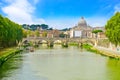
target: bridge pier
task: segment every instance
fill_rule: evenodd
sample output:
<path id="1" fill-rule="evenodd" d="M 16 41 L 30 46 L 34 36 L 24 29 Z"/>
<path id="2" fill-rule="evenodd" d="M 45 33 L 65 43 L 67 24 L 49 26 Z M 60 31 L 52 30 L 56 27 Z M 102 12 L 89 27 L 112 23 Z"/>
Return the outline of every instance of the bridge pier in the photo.
<path id="1" fill-rule="evenodd" d="M 49 48 L 53 48 L 54 45 L 53 41 L 47 41 L 47 45 Z"/>
<path id="2" fill-rule="evenodd" d="M 38 42 L 33 42 L 32 45 L 33 43 L 33 47 L 39 47 L 39 46 Z"/>
<path id="3" fill-rule="evenodd" d="M 67 49 L 68 45 L 68 41 L 66 40 L 62 42 L 62 47 L 66 47 Z"/>
<path id="4" fill-rule="evenodd" d="M 82 48 L 83 47 L 83 43 L 82 42 L 78 42 L 78 47 Z"/>

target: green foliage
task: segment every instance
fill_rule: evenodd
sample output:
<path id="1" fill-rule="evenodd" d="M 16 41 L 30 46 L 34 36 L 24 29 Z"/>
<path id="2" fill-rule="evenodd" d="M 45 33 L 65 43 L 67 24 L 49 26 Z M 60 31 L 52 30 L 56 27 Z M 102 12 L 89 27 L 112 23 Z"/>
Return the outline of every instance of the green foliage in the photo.
<path id="1" fill-rule="evenodd" d="M 42 37 L 47 37 L 47 32 L 45 30 L 42 34 Z"/>
<path id="2" fill-rule="evenodd" d="M 92 46 L 88 44 L 83 44 L 83 48 L 87 49 L 88 50 L 92 48 Z"/>
<path id="3" fill-rule="evenodd" d="M 103 31 L 101 30 L 94 30 L 91 32 L 96 34 Z"/>
<path id="4" fill-rule="evenodd" d="M 105 31 L 106 35 L 110 41 L 111 42 L 117 46 L 118 45 L 120 45 L 120 12 L 117 12 L 115 15 L 110 18 L 110 21 L 109 19 L 105 27 L 106 31 L 106 33 Z"/>
<path id="5" fill-rule="evenodd" d="M 88 44 L 83 44 L 83 48 L 91 52 L 99 53 L 97 52 L 99 51 L 92 46 Z"/>
<path id="6" fill-rule="evenodd" d="M 59 37 L 64 38 L 65 36 L 66 35 L 62 32 L 63 33 L 59 34 Z"/>
<path id="7" fill-rule="evenodd" d="M 35 34 L 38 38 L 40 35 L 39 31 L 37 30 L 36 29 Z"/>
<path id="8" fill-rule="evenodd" d="M 0 47 L 8 47 L 16 45 L 16 42 L 18 42 L 22 40 L 23 34 L 22 27 L 19 25 L 13 22 L 7 18 L 4 17 L 0 15 Z"/>
<path id="9" fill-rule="evenodd" d="M 41 24 L 42 29 L 48 29 L 49 26 L 45 24 Z"/>
<path id="10" fill-rule="evenodd" d="M 2 64 L 14 55 L 22 51 L 20 51 L 20 50 L 13 47 L 12 48 L 8 48 L 2 51 L 1 51 L 0 55 L 1 53 L 0 58 L 0 68 Z"/>
<path id="11" fill-rule="evenodd" d="M 98 37 L 98 33 L 100 32 L 104 32 L 101 30 L 93 30 L 92 33 L 94 33 L 96 38 Z"/>
<path id="12" fill-rule="evenodd" d="M 53 30 L 53 28 L 49 28 L 46 30 Z"/>
<path id="13" fill-rule="evenodd" d="M 36 28 L 41 28 L 45 30 L 49 29 L 49 26 L 45 24 L 40 24 L 42 25 L 38 24 L 34 24 L 30 25 L 24 24 L 21 26 L 25 29 L 34 31 L 38 29 Z"/>
<path id="14" fill-rule="evenodd" d="M 69 28 L 63 28 L 65 29 L 61 29 L 61 31 L 67 31 L 71 29 Z"/>
<path id="15" fill-rule="evenodd" d="M 72 46 L 78 46 L 78 43 L 76 42 L 70 42 L 69 45 Z"/>
<path id="16" fill-rule="evenodd" d="M 26 38 L 28 33 L 26 32 L 28 31 L 23 29 L 23 37 Z"/>

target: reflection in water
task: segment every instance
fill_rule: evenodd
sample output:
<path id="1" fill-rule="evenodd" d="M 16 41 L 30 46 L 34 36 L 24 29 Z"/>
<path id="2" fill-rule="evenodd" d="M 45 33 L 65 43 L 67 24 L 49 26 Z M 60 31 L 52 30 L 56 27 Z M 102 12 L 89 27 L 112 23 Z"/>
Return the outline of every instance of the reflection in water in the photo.
<path id="1" fill-rule="evenodd" d="M 109 80 L 120 80 L 120 61 L 118 60 L 113 59 L 109 59 L 107 63 L 107 74 L 108 72 L 107 76 L 109 76 Z"/>
<path id="2" fill-rule="evenodd" d="M 36 52 L 30 53 L 20 54 L 14 57 L 5 63 L 0 69 L 0 80 L 120 80 L 119 73 L 120 75 L 120 70 L 119 72 L 120 66 L 120 61 L 101 56 L 100 55 L 85 51 L 86 50 L 82 50 L 76 47 L 62 48 L 61 46 L 57 45 L 52 49 L 47 49 L 46 45 L 43 46 L 39 48 L 41 49 L 34 51 Z"/>
<path id="3" fill-rule="evenodd" d="M 16 55 L 12 58 L 10 59 L 6 62 L 0 67 L 0 80 L 5 77 L 8 77 L 13 74 L 10 73 L 13 72 L 17 69 L 19 69 L 22 65 L 20 64 L 22 64 L 21 60 L 22 62 L 22 58 L 21 54 L 17 54 L 19 55 Z"/>

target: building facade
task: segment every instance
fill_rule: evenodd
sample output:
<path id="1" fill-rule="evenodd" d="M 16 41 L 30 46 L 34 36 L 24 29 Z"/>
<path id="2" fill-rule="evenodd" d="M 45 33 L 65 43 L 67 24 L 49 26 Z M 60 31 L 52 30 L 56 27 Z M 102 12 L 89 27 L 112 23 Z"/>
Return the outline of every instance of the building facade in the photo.
<path id="1" fill-rule="evenodd" d="M 73 27 L 70 31 L 70 38 L 92 38 L 92 27 L 89 26 L 89 24 L 88 26 L 86 21 L 83 16 L 82 18 L 81 16 L 80 22 L 79 20 L 78 25 Z"/>

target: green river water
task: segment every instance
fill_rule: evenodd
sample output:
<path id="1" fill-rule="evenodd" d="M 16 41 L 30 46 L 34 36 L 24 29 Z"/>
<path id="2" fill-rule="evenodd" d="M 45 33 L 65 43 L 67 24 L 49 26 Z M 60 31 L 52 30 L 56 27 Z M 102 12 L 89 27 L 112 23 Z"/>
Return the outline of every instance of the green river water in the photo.
<path id="1" fill-rule="evenodd" d="M 6 62 L 0 67 L 0 80 L 120 80 L 120 62 L 119 60 L 111 59 L 107 57 L 101 56 L 101 55 L 90 52 L 83 50 L 80 49 L 74 46 L 71 46 L 67 48 L 63 48 L 59 45 L 55 45 L 53 49 L 47 49 L 46 45 L 45 47 L 41 46 L 40 49 L 36 50 L 34 51 L 36 52 L 26 52 L 28 51 L 19 54 L 10 59 Z"/>

